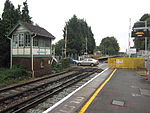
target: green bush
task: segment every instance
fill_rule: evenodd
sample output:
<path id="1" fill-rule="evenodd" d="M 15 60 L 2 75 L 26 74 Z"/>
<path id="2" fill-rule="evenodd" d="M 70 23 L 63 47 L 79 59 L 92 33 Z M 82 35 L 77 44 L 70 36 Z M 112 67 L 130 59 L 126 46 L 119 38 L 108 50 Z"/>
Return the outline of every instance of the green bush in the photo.
<path id="1" fill-rule="evenodd" d="M 61 63 L 63 68 L 66 68 L 70 67 L 71 61 L 71 59 L 69 58 L 65 58 L 60 61 Z"/>
<path id="2" fill-rule="evenodd" d="M 8 84 L 14 83 L 21 80 L 25 79 L 25 78 L 27 74 L 27 73 L 25 69 L 19 66 L 13 66 L 12 69 L 0 69 L 0 86 Z"/>
<path id="3" fill-rule="evenodd" d="M 52 66 L 53 73 L 54 72 L 61 72 L 63 69 L 61 64 L 59 63 L 55 64 Z"/>
<path id="4" fill-rule="evenodd" d="M 71 61 L 71 59 L 69 58 L 63 58 L 65 59 L 61 59 L 58 63 L 53 65 L 52 68 L 53 71 L 56 72 L 60 72 L 69 67 L 70 67 Z"/>

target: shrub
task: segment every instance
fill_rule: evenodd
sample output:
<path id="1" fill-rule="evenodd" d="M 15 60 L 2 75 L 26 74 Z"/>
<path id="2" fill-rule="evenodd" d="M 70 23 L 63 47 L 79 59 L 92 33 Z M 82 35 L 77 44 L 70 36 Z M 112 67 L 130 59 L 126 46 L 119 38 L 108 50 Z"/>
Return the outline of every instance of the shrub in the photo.
<path id="1" fill-rule="evenodd" d="M 52 69 L 54 73 L 57 72 L 61 72 L 63 69 L 61 64 L 59 63 L 55 64 L 53 64 Z"/>
<path id="2" fill-rule="evenodd" d="M 18 81 L 25 79 L 25 78 L 27 74 L 26 70 L 20 66 L 13 66 L 12 69 L 0 69 L 0 84 L 1 86 L 4 85 L 17 82 Z"/>
<path id="3" fill-rule="evenodd" d="M 52 70 L 56 72 L 60 72 L 69 67 L 70 67 L 71 61 L 71 59 L 69 58 L 63 58 L 65 59 L 61 59 L 58 63 L 53 65 L 52 68 Z"/>
<path id="4" fill-rule="evenodd" d="M 71 59 L 69 58 L 65 58 L 60 61 L 61 63 L 63 68 L 66 68 L 70 67 L 71 61 Z"/>

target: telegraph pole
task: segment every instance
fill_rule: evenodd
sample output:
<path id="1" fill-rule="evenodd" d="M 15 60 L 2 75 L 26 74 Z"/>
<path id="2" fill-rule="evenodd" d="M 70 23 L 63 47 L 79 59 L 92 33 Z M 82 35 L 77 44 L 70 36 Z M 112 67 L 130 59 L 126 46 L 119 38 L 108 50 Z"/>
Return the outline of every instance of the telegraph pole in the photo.
<path id="1" fill-rule="evenodd" d="M 62 58 L 64 58 L 64 51 L 63 53 L 64 49 L 62 46 Z"/>
<path id="2" fill-rule="evenodd" d="M 145 37 L 145 54 L 147 54 L 147 37 Z M 147 21 L 145 21 L 145 28 L 147 28 Z"/>
<path id="3" fill-rule="evenodd" d="M 66 27 L 65 36 L 65 50 L 64 48 L 65 59 L 67 56 L 66 52 L 67 46 L 67 25 L 66 23 Z"/>
<path id="4" fill-rule="evenodd" d="M 130 53 L 130 44 L 131 32 L 131 18 L 129 18 L 129 31 L 128 44 L 128 51 L 129 57 L 129 59 L 131 54 Z"/>
<path id="5" fill-rule="evenodd" d="M 85 38 L 86 40 L 86 55 L 87 53 L 87 37 Z"/>

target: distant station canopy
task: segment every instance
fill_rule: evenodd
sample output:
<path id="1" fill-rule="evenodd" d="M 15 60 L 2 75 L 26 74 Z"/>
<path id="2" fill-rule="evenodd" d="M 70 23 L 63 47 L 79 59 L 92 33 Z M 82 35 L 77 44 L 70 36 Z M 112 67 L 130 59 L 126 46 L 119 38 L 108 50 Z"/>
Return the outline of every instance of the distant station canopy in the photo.
<path id="1" fill-rule="evenodd" d="M 131 37 L 140 37 L 138 38 L 143 37 L 149 37 L 150 35 L 149 34 L 149 30 L 142 27 L 137 27 L 139 28 L 133 28 L 131 35 Z"/>

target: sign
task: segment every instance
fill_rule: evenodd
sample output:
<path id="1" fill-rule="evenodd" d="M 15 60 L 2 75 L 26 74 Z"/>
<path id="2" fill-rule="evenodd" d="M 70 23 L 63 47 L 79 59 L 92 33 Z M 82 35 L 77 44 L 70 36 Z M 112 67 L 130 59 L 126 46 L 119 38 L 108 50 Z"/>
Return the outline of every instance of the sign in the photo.
<path id="1" fill-rule="evenodd" d="M 143 32 L 137 32 L 135 33 L 137 37 L 143 37 L 144 34 L 145 36 L 145 33 Z"/>
<path id="2" fill-rule="evenodd" d="M 130 48 L 127 52 L 127 54 L 136 54 L 136 48 Z"/>
<path id="3" fill-rule="evenodd" d="M 150 35 L 149 34 L 149 30 L 147 29 L 133 29 L 132 34 L 131 32 L 131 37 L 149 37 Z"/>
<path id="4" fill-rule="evenodd" d="M 117 59 L 116 60 L 117 65 L 118 64 L 122 64 L 123 62 L 123 60 Z"/>

